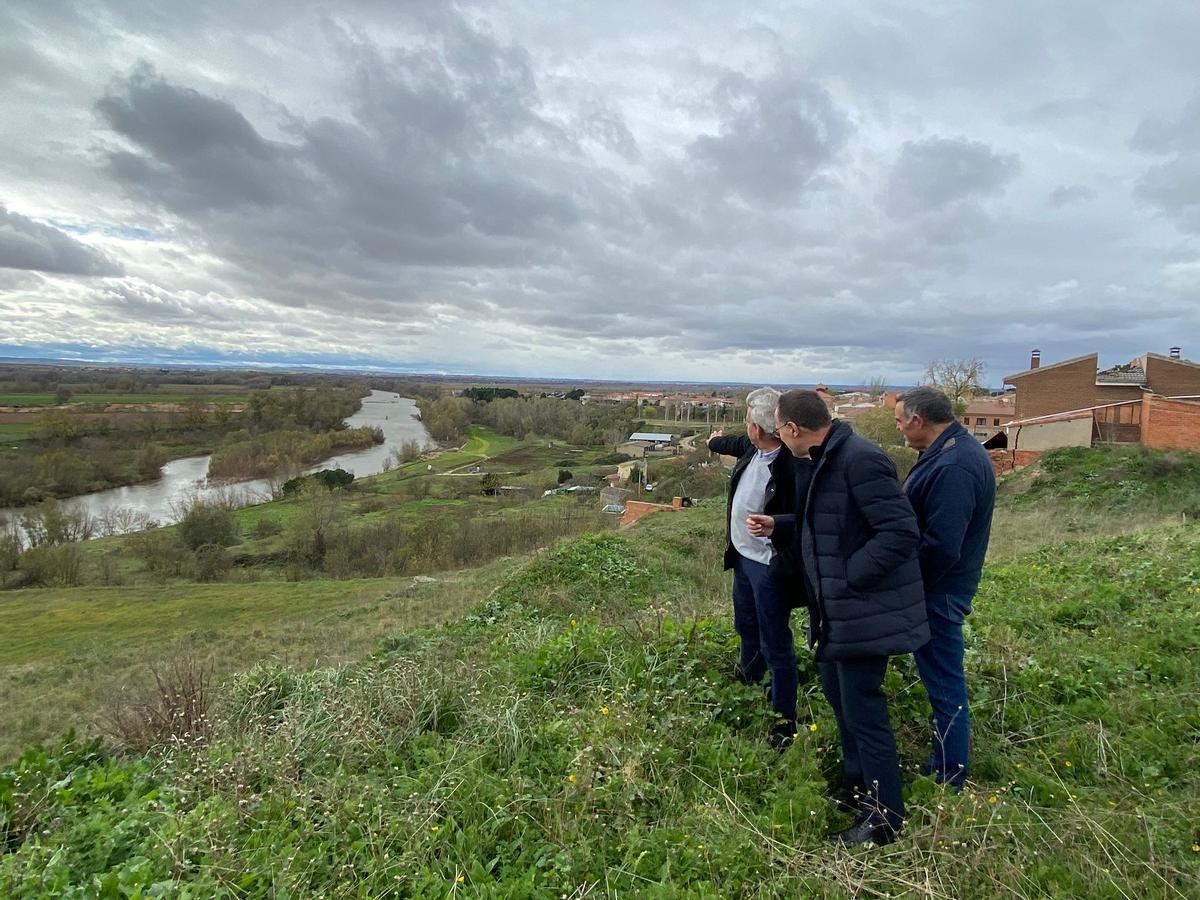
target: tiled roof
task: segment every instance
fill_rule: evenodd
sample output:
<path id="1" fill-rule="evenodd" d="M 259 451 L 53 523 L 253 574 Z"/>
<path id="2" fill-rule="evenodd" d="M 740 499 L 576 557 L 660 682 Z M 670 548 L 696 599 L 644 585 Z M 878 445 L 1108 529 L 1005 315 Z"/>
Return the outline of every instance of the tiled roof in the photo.
<path id="1" fill-rule="evenodd" d="M 1122 366 L 1117 366 L 1098 372 L 1096 378 L 1096 384 L 1123 384 L 1140 385 L 1145 384 L 1146 379 L 1145 372 L 1141 365 L 1129 364 Z"/>

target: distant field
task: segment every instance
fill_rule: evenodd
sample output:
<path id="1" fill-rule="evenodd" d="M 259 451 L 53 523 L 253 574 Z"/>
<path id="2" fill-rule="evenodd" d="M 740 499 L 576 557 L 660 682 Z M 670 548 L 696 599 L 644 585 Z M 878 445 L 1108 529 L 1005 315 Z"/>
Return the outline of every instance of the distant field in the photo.
<path id="1" fill-rule="evenodd" d="M 30 424 L 6 423 L 0 423 L 0 444 L 25 440 L 30 437 L 33 431 L 33 426 Z"/>
<path id="2" fill-rule="evenodd" d="M 245 401 L 248 391 L 207 387 L 204 392 L 190 392 L 182 391 L 143 393 L 72 393 L 69 403 L 115 404 L 186 403 L 198 400 L 208 403 L 237 403 Z M 51 407 L 55 405 L 54 395 L 50 393 L 10 393 L 0 395 L 0 406 L 27 407 Z"/>
<path id="3" fill-rule="evenodd" d="M 10 393 L 8 394 L 0 394 L 0 406 L 31 407 L 54 406 L 54 394 L 44 393 Z"/>
<path id="4" fill-rule="evenodd" d="M 71 395 L 71 403 L 139 404 L 164 403 L 184 404 L 198 400 L 207 403 L 215 403 L 230 404 L 242 402 L 246 399 L 246 393 L 235 394 L 222 392 L 214 393 L 138 393 L 130 394 L 84 393 Z"/>

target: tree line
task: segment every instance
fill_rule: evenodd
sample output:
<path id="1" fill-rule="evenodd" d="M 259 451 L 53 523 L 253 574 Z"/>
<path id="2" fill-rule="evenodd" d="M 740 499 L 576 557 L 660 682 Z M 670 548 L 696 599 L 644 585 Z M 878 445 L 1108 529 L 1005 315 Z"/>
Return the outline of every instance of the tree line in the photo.
<path id="1" fill-rule="evenodd" d="M 578 400 L 543 396 L 502 396 L 485 402 L 461 396 L 444 395 L 433 399 L 424 398 L 417 401 L 422 421 L 432 437 L 442 443 L 455 443 L 464 439 L 468 424 L 484 425 L 499 433 L 523 439 L 533 434 L 560 439 L 577 446 L 616 445 L 625 440 L 640 422 L 637 406 L 613 404 L 582 404 Z"/>

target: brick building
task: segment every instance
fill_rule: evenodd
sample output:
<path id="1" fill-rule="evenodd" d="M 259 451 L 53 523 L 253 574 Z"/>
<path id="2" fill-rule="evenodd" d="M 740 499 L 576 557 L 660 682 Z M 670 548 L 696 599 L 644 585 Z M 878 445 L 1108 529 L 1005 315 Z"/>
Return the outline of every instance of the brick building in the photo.
<path id="1" fill-rule="evenodd" d="M 1095 353 L 1042 367 L 1035 349 L 1029 370 L 1006 377 L 1005 382 L 1016 387 L 1015 418 L 985 443 L 997 465 L 1022 466 L 1024 457 L 1057 447 L 1103 444 L 1138 443 L 1150 448 L 1200 451 L 1200 365 L 1181 358 L 1179 348 L 1172 348 L 1169 357 L 1149 352 L 1127 363 L 1099 371 Z"/>
<path id="2" fill-rule="evenodd" d="M 1006 377 L 1003 382 L 1016 388 L 1015 415 L 1016 419 L 1027 419 L 1112 404 L 1132 403 L 1148 392 L 1167 397 L 1185 397 L 1200 398 L 1200 365 L 1180 358 L 1178 348 L 1172 348 L 1170 356 L 1147 353 L 1126 364 L 1099 371 L 1097 352 L 1045 366 L 1040 366 L 1040 351 L 1034 349 L 1030 369 Z"/>
<path id="3" fill-rule="evenodd" d="M 1010 396 L 997 397 L 989 396 L 972 399 L 968 404 L 962 418 L 963 426 L 977 438 L 985 440 L 995 434 L 1016 417 L 1014 398 Z"/>

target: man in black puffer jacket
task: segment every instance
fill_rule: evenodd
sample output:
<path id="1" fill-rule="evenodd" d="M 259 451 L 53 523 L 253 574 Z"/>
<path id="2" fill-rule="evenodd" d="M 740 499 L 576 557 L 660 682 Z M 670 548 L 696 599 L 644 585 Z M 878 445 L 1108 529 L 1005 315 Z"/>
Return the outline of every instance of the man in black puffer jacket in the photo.
<path id="1" fill-rule="evenodd" d="M 708 439 L 707 448 L 719 454 L 738 457 L 730 477 L 724 569 L 733 569 L 733 623 L 741 641 L 740 659 L 735 669 L 736 677 L 750 684 L 759 683 L 770 671 L 770 700 L 778 718 L 770 738 L 772 745 L 781 750 L 790 743 L 795 732 L 798 673 L 789 618 L 795 591 L 789 580 L 797 576 L 783 557 L 794 558 L 793 551 L 781 555 L 767 538 L 748 534 L 747 517 L 753 513 L 794 513 L 796 468 L 791 454 L 774 433 L 774 412 L 780 393 L 773 388 L 760 388 L 747 395 L 746 436 L 725 436 L 717 430 Z"/>
<path id="2" fill-rule="evenodd" d="M 796 390 L 782 394 L 775 414 L 779 437 L 797 458 L 810 457 L 814 466 L 800 522 L 789 516 L 750 516 L 750 533 L 768 535 L 777 544 L 797 541 L 809 591 L 810 638 L 821 673 L 823 689 L 838 722 L 843 754 L 843 796 L 851 791 L 860 795 L 860 814 L 854 825 L 832 837 L 841 844 L 888 843 L 901 827 L 904 813 L 897 751 L 882 686 L 890 656 L 913 652 L 930 639 L 918 555 L 919 531 L 913 510 L 903 493 L 893 463 L 878 446 L 854 433 L 848 423 L 832 420 L 823 400 L 813 391 Z"/>

